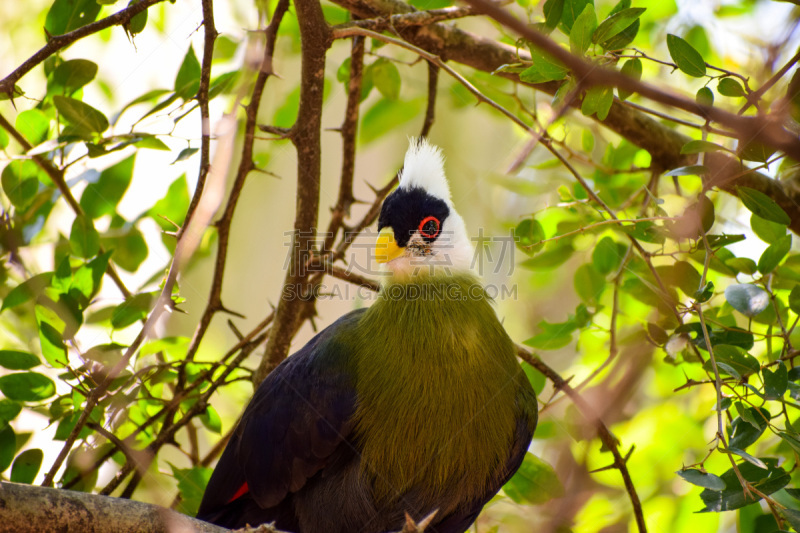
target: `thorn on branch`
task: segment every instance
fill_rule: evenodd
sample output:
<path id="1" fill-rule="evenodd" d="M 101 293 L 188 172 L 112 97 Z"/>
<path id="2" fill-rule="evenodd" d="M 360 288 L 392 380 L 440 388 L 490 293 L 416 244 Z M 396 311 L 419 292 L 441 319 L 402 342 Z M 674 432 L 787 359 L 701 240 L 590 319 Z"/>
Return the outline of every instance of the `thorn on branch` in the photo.
<path id="1" fill-rule="evenodd" d="M 262 131 L 276 135 L 280 139 L 287 139 L 291 137 L 292 130 L 288 128 L 279 127 L 270 125 L 259 125 L 258 128 Z"/>
<path id="2" fill-rule="evenodd" d="M 418 522 L 415 522 L 408 513 L 405 513 L 405 523 L 401 533 L 423 533 L 430 524 L 438 512 L 439 509 L 435 510 Z"/>

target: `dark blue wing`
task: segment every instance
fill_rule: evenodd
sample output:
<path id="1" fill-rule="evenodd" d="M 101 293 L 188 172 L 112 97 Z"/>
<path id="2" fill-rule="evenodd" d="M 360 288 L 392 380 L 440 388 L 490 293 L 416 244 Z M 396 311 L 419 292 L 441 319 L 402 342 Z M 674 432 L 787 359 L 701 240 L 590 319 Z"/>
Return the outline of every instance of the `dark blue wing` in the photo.
<path id="1" fill-rule="evenodd" d="M 242 527 L 247 519 L 251 525 L 274 520 L 285 523 L 294 519 L 290 503 L 292 494 L 302 488 L 308 479 L 324 468 L 329 457 L 344 442 L 351 430 L 356 401 L 354 375 L 349 364 L 349 351 L 346 342 L 364 310 L 358 310 L 344 316 L 316 336 L 306 345 L 271 372 L 258 388 L 217 465 L 208 484 L 198 514 L 199 518 L 228 527 Z"/>

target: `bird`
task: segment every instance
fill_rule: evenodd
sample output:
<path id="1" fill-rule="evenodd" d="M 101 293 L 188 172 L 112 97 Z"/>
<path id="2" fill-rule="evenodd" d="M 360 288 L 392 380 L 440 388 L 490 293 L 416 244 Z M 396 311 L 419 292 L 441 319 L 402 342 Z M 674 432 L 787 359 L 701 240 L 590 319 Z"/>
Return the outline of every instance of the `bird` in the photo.
<path id="1" fill-rule="evenodd" d="M 399 174 L 399 185 L 384 199 L 379 216 L 375 258 L 384 271 L 381 290 L 371 306 L 349 312 L 331 324 L 273 370 L 256 389 L 209 480 L 196 517 L 232 529 L 272 522 L 277 529 L 299 533 L 380 533 L 400 530 L 407 520 L 431 519 L 426 532 L 462 533 L 474 522 L 481 510 L 521 466 L 537 424 L 537 397 L 516 357 L 515 345 L 504 329 L 478 275 L 472 271 L 474 250 L 463 219 L 453 207 L 441 150 L 423 138 L 412 139 Z"/>

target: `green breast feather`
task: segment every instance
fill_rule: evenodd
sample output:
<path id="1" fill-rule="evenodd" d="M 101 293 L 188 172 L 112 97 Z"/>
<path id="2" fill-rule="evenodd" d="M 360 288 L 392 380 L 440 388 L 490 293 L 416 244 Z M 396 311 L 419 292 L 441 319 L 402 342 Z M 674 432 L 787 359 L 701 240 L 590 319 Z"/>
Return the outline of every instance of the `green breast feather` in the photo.
<path id="1" fill-rule="evenodd" d="M 518 418 L 537 411 L 535 396 L 516 359 L 514 345 L 499 322 L 488 297 L 477 279 L 469 275 L 440 277 L 416 278 L 413 284 L 393 283 L 384 287 L 380 298 L 362 316 L 355 342 L 358 403 L 356 414 L 356 439 L 362 449 L 362 474 L 373 486 L 377 501 L 391 502 L 411 489 L 423 497 L 436 498 L 445 487 L 458 487 L 463 500 L 484 495 L 485 485 L 507 461 Z"/>

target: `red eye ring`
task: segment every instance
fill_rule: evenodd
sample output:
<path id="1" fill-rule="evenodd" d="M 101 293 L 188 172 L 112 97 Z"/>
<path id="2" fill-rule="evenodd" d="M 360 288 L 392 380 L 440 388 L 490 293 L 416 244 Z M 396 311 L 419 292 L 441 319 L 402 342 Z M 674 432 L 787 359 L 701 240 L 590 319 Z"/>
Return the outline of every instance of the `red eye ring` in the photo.
<path id="1" fill-rule="evenodd" d="M 426 238 L 433 239 L 439 234 L 440 230 L 440 221 L 436 217 L 432 216 L 428 216 L 423 219 L 420 223 L 418 228 L 419 232 L 422 236 Z M 431 222 L 434 223 L 431 228 Z"/>

